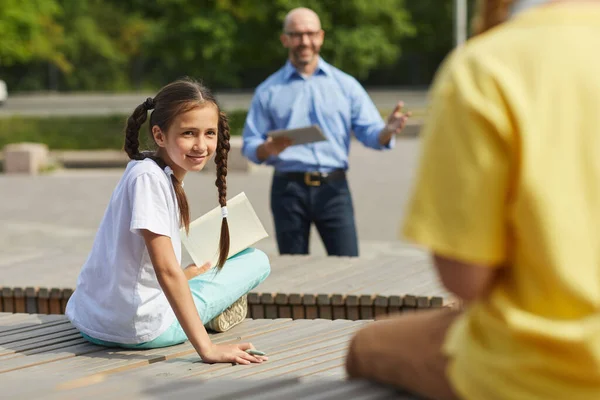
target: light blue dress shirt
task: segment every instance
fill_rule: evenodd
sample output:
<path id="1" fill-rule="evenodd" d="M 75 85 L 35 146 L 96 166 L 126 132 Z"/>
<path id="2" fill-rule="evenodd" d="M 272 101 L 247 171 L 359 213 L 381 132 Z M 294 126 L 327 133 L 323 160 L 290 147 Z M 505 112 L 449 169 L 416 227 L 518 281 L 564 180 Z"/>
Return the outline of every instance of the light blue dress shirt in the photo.
<path id="1" fill-rule="evenodd" d="M 394 144 L 394 137 L 386 147 L 379 144 L 379 135 L 385 124 L 377 109 L 364 89 L 356 79 L 327 63 L 320 58 L 314 75 L 305 78 L 299 74 L 289 61 L 257 87 L 247 117 L 243 133 L 243 155 L 259 165 L 256 150 L 266 139 L 270 130 L 306 127 L 314 124 L 319 125 L 328 141 L 290 146 L 277 156 L 269 157 L 265 162 L 281 172 L 298 172 L 317 171 L 327 173 L 337 169 L 347 170 L 352 131 L 358 140 L 368 147 L 379 150 L 392 148 Z"/>

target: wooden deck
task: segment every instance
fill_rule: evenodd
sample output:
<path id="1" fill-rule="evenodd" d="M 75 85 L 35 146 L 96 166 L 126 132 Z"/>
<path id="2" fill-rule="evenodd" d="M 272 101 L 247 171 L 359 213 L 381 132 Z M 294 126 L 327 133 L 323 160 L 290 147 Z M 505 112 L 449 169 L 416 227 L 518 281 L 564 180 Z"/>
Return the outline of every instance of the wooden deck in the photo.
<path id="1" fill-rule="evenodd" d="M 392 253 L 382 253 L 357 258 L 314 256 L 270 256 L 272 273 L 249 297 L 249 310 L 251 318 L 336 319 L 372 319 L 385 314 L 420 308 L 440 307 L 452 303 L 452 299 L 439 283 L 427 254 L 413 247 L 407 246 Z M 74 288 L 4 287 L 0 293 L 0 311 L 24 313 L 57 314 L 63 313 L 67 301 Z"/>
<path id="2" fill-rule="evenodd" d="M 211 335 L 214 343 L 249 341 L 257 348 L 268 353 L 270 361 L 249 366 L 234 366 L 230 364 L 203 364 L 189 343 L 161 349 L 135 351 L 100 347 L 86 342 L 63 315 L 37 315 L 0 313 L 0 397 L 13 398 L 54 398 L 58 399 L 101 398 L 160 398 L 161 386 L 170 387 L 168 397 L 177 399 L 188 397 L 193 393 L 212 393 L 211 398 L 228 398 L 241 391 L 253 398 L 398 398 L 395 391 L 368 384 L 343 382 L 345 375 L 343 367 L 349 339 L 357 329 L 368 321 L 331 320 L 249 319 L 228 332 Z M 328 392 L 346 395 L 340 397 L 309 397 L 315 394 Z M 228 384 L 214 382 L 208 387 L 206 381 L 232 381 Z M 315 390 L 315 385 L 323 385 L 323 392 Z M 349 391 L 356 392 L 362 396 L 348 396 Z M 315 384 L 304 384 L 308 379 Z M 272 390 L 268 395 L 263 392 Z"/>

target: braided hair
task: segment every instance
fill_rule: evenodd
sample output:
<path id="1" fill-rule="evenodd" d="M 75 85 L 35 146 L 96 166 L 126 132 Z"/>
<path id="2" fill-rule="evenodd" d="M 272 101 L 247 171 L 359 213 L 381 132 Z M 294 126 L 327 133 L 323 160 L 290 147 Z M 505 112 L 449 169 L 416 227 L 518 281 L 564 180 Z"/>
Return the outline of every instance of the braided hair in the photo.
<path id="1" fill-rule="evenodd" d="M 227 115 L 221 111 L 215 98 L 210 90 L 197 81 L 185 78 L 171 83 L 162 88 L 154 98 L 148 98 L 141 104 L 136 107 L 126 123 L 124 149 L 131 160 L 142 160 L 146 158 L 153 159 L 163 170 L 167 167 L 166 162 L 155 152 L 140 152 L 139 131 L 148 118 L 148 114 L 151 110 L 149 124 L 149 133 L 152 138 L 152 126 L 158 126 L 163 132 L 167 132 L 174 119 L 180 114 L 206 104 L 214 104 L 219 114 L 217 147 L 215 157 L 217 179 L 215 183 L 218 190 L 218 200 L 221 207 L 226 207 L 227 185 L 226 181 L 227 171 L 227 161 L 230 148 L 230 132 Z M 190 216 L 189 205 L 182 183 L 174 175 L 170 173 L 180 212 L 180 224 L 189 233 Z M 224 214 L 220 232 L 218 269 L 222 268 L 228 257 L 230 242 L 229 230 L 226 215 Z"/>

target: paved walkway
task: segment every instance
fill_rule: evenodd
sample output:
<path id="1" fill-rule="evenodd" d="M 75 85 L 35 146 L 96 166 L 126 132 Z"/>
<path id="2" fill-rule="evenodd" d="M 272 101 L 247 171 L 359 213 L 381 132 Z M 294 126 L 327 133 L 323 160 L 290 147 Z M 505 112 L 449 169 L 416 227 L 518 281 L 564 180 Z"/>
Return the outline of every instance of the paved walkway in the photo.
<path id="1" fill-rule="evenodd" d="M 73 287 L 79 270 L 91 247 L 96 231 L 114 187 L 123 172 L 119 170 L 68 170 L 35 177 L 0 175 L 0 282 L 5 286 L 27 286 L 31 285 Z M 397 240 L 397 232 L 414 174 L 418 155 L 419 139 L 401 139 L 394 151 L 378 152 L 366 149 L 357 143 L 353 146 L 350 159 L 351 167 L 349 178 L 354 200 L 361 255 L 394 254 L 401 244 Z M 266 166 L 251 173 L 230 173 L 228 180 L 229 197 L 244 191 L 252 203 L 258 215 L 271 237 L 259 243 L 257 247 L 273 255 L 277 251 L 273 236 L 273 225 L 269 205 L 269 193 L 272 170 Z M 189 174 L 185 181 L 193 219 L 217 206 L 217 194 L 212 173 Z M 324 254 L 323 244 L 313 230 L 311 241 L 311 253 Z M 191 262 L 189 256 L 184 254 L 184 263 Z"/>
<path id="2" fill-rule="evenodd" d="M 149 92 L 147 93 L 106 94 L 87 93 L 83 94 L 46 94 L 16 95 L 10 96 L 5 105 L 0 108 L 0 117 L 15 115 L 35 115 L 39 116 L 58 115 L 89 115 L 128 114 L 146 98 L 154 94 Z M 378 108 L 382 110 L 391 110 L 399 100 L 403 100 L 409 110 L 423 110 L 427 105 L 426 91 L 420 90 L 374 89 L 368 92 Z M 216 93 L 217 99 L 225 110 L 248 109 L 252 96 L 252 91 L 233 91 Z"/>

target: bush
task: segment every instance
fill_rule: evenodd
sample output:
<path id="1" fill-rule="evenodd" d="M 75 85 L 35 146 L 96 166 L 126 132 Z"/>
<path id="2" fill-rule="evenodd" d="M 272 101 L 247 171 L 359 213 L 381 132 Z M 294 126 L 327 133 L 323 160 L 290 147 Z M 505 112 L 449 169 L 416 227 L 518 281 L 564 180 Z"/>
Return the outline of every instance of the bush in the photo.
<path id="1" fill-rule="evenodd" d="M 45 143 L 51 150 L 81 150 L 104 149 L 121 149 L 123 146 L 126 115 L 112 115 L 108 116 L 46 117 L 16 117 L 0 118 L 0 149 L 9 143 L 28 142 Z M 230 119 L 231 135 L 241 135 L 247 112 L 243 110 L 228 113 Z M 148 129 L 146 124 L 140 129 L 140 137 L 141 143 L 147 143 L 148 137 Z"/>

